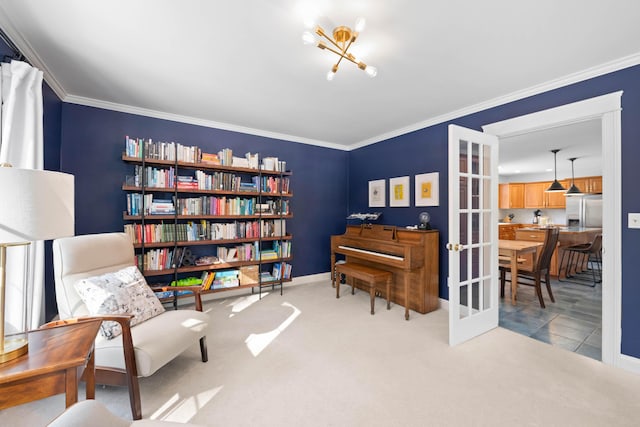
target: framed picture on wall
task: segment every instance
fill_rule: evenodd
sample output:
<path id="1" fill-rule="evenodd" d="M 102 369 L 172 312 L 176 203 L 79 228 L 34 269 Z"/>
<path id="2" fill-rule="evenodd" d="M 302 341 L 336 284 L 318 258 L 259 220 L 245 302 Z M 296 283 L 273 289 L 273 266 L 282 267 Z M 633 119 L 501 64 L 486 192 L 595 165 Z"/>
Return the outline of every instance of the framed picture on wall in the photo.
<path id="1" fill-rule="evenodd" d="M 438 190 L 439 186 L 439 172 L 430 173 L 420 174 L 415 176 L 415 206 L 439 206 L 439 194 Z"/>
<path id="2" fill-rule="evenodd" d="M 381 179 L 382 180 L 375 180 L 369 181 L 369 207 L 386 207 L 385 180 Z"/>
<path id="3" fill-rule="evenodd" d="M 410 206 L 409 195 L 410 187 L 409 189 L 410 183 L 409 176 L 405 176 L 403 177 L 389 178 L 390 198 L 390 207 L 406 207 Z"/>

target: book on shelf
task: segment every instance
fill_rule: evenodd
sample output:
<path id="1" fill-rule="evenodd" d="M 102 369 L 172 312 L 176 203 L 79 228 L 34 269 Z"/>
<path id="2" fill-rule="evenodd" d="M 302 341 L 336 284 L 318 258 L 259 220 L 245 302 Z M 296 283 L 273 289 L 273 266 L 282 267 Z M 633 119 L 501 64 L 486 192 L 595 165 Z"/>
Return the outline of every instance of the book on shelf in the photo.
<path id="1" fill-rule="evenodd" d="M 189 163 L 195 163 L 201 158 L 201 152 L 199 148 L 195 146 L 185 146 L 179 143 L 154 141 L 151 139 L 131 138 L 125 135 L 125 155 L 129 157 L 151 159 L 175 161 L 176 160 Z"/>
<path id="2" fill-rule="evenodd" d="M 212 289 L 217 289 L 224 288 L 235 287 L 240 285 L 239 278 L 239 270 L 227 270 L 217 271 L 215 277 L 211 286 Z"/>
<path id="3" fill-rule="evenodd" d="M 220 165 L 220 160 L 217 153 L 206 153 L 202 152 L 200 161 L 203 163 L 215 165 Z"/>
<path id="4" fill-rule="evenodd" d="M 292 268 L 291 264 L 286 263 L 282 262 L 284 263 L 275 263 L 273 266 L 273 270 L 272 274 L 275 279 L 276 280 L 285 279 L 289 279 L 291 276 L 291 272 Z"/>
<path id="5" fill-rule="evenodd" d="M 237 167 L 248 168 L 249 166 L 249 160 L 246 158 L 234 156 L 232 158 L 232 166 Z"/>
<path id="6" fill-rule="evenodd" d="M 215 277 L 216 273 L 215 271 L 204 271 L 201 277 L 202 281 L 202 289 L 205 290 L 209 290 L 213 281 Z"/>

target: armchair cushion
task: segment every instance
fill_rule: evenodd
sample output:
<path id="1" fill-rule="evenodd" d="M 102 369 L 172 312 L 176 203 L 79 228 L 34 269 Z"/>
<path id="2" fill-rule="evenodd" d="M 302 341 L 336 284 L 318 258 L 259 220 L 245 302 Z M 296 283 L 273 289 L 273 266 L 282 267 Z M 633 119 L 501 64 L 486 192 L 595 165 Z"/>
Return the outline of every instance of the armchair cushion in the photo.
<path id="1" fill-rule="evenodd" d="M 130 266 L 119 270 L 97 276 L 88 277 L 76 282 L 74 286 L 80 297 L 87 307 L 91 315 L 112 314 L 130 314 L 134 316 L 130 322 L 131 327 L 166 311 L 136 266 Z M 101 325 L 101 334 L 108 339 L 112 339 L 122 333 L 120 323 L 108 321 Z"/>

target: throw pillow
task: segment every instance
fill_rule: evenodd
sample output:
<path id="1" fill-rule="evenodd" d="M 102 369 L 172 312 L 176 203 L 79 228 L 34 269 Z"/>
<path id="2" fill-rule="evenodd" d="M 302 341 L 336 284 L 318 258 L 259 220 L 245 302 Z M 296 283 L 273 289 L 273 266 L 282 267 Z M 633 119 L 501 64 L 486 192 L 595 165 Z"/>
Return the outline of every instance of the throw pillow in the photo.
<path id="1" fill-rule="evenodd" d="M 76 283 L 75 287 L 80 297 L 86 305 L 91 315 L 112 314 L 131 314 L 135 316 L 130 321 L 131 326 L 135 325 L 153 317 L 165 311 L 161 303 L 149 286 L 137 267 L 131 266 L 117 271 L 83 279 Z M 101 323 L 101 334 L 108 339 L 114 338 L 122 333 L 120 323 L 110 321 Z"/>

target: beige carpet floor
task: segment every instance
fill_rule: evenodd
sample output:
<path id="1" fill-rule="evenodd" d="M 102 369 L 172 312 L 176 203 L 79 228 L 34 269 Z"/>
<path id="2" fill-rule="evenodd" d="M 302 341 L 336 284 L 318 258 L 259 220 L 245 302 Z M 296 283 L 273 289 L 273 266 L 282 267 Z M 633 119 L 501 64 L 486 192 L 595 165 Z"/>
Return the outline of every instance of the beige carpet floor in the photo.
<path id="1" fill-rule="evenodd" d="M 211 314 L 212 328 L 208 336 L 209 363 L 200 363 L 197 345 L 150 377 L 141 379 L 143 417 L 220 426 L 617 426 L 637 426 L 640 419 L 640 376 L 607 366 L 595 360 L 498 328 L 471 341 L 453 348 L 448 345 L 448 313 L 442 309 L 424 316 L 412 312 L 411 321 L 404 321 L 402 307 L 395 305 L 388 312 L 378 298 L 376 315 L 370 316 L 368 294 L 345 292 L 338 301 L 329 282 L 286 287 L 283 296 L 273 291 L 258 302 L 255 296 L 236 297 L 208 302 L 205 307 Z M 54 397 L 0 411 L 0 426 L 43 426 L 63 410 L 63 396 Z M 115 413 L 130 418 L 126 389 L 98 387 L 97 397 Z"/>

